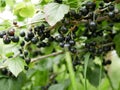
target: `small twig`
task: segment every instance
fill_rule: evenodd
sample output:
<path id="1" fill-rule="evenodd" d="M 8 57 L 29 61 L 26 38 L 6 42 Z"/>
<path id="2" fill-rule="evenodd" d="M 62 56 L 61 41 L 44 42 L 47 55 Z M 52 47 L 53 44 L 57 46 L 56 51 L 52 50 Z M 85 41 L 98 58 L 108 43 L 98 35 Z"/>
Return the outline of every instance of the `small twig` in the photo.
<path id="1" fill-rule="evenodd" d="M 46 58 L 53 56 L 57 56 L 58 55 L 63 54 L 63 51 L 59 52 L 57 52 L 50 54 L 42 56 L 40 56 L 36 58 L 31 59 L 31 62 L 35 62 L 40 60 Z"/>

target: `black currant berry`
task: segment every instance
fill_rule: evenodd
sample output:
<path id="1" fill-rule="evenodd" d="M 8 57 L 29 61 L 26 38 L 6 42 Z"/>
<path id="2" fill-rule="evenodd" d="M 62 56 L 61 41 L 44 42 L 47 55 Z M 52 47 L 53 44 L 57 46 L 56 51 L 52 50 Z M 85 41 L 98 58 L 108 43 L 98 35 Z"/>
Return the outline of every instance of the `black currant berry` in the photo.
<path id="1" fill-rule="evenodd" d="M 20 46 L 22 46 L 22 48 L 25 44 L 25 42 L 23 40 L 21 43 L 20 41 Z"/>
<path id="2" fill-rule="evenodd" d="M 30 58 L 26 58 L 25 61 L 27 65 L 31 62 L 31 59 Z"/>
<path id="3" fill-rule="evenodd" d="M 87 15 L 89 11 L 85 8 L 83 8 L 79 11 L 83 14 L 82 15 L 86 16 Z"/>
<path id="4" fill-rule="evenodd" d="M 114 5 L 109 5 L 108 8 L 109 11 L 113 11 L 114 9 Z"/>
<path id="5" fill-rule="evenodd" d="M 33 37 L 31 40 L 32 43 L 35 44 L 40 40 L 36 37 Z"/>
<path id="6" fill-rule="evenodd" d="M 20 34 L 21 37 L 24 37 L 25 36 L 25 32 L 23 31 L 21 31 Z"/>
<path id="7" fill-rule="evenodd" d="M 27 35 L 31 40 L 34 36 L 34 33 L 31 31 L 30 30 L 27 34 Z"/>
<path id="8" fill-rule="evenodd" d="M 87 9 L 95 10 L 96 6 L 96 4 L 94 2 L 90 1 L 88 1 L 85 5 Z"/>
<path id="9" fill-rule="evenodd" d="M 6 68 L 2 68 L 4 69 L 1 69 L 1 73 L 4 75 L 5 75 L 9 72 L 8 71 Z"/>
<path id="10" fill-rule="evenodd" d="M 27 43 L 28 42 L 30 41 L 30 38 L 27 36 L 25 36 L 24 39 Z"/>
<path id="11" fill-rule="evenodd" d="M 3 39 L 4 44 L 9 44 L 11 41 L 10 36 L 9 38 L 6 34 L 5 36 L 4 34 Z"/>
<path id="12" fill-rule="evenodd" d="M 76 45 L 75 44 L 75 41 L 73 40 L 69 40 L 69 44 L 72 46 Z"/>
<path id="13" fill-rule="evenodd" d="M 19 43 L 19 37 L 18 36 L 15 36 L 11 37 L 11 39 L 12 41 L 17 43 L 18 41 Z"/>
<path id="14" fill-rule="evenodd" d="M 24 56 L 27 57 L 28 55 L 28 51 L 26 49 L 24 52 Z"/>
<path id="15" fill-rule="evenodd" d="M 71 47 L 70 49 L 69 47 L 70 52 L 75 53 L 77 52 L 77 49 L 75 47 Z"/>
<path id="16" fill-rule="evenodd" d="M 1 31 L 0 34 L 0 38 L 4 38 L 2 37 L 7 34 L 6 33 L 5 31 Z"/>
<path id="17" fill-rule="evenodd" d="M 106 64 L 109 65 L 113 62 L 110 60 L 106 60 Z"/>
<path id="18" fill-rule="evenodd" d="M 115 13 L 113 12 L 109 12 L 108 15 L 110 18 L 114 18 L 115 17 Z"/>
<path id="19" fill-rule="evenodd" d="M 60 42 L 63 41 L 64 41 L 64 36 L 60 34 L 59 35 L 55 37 L 56 41 Z"/>
<path id="20" fill-rule="evenodd" d="M 60 42 L 59 44 L 61 48 L 62 47 L 63 49 L 64 45 L 64 42 Z"/>
<path id="21" fill-rule="evenodd" d="M 97 23 L 93 21 L 91 21 L 90 23 L 89 21 L 89 26 L 90 30 L 96 30 L 97 28 Z"/>
<path id="22" fill-rule="evenodd" d="M 66 33 L 68 32 L 67 26 L 66 28 L 63 24 L 62 28 L 61 26 L 59 30 L 61 31 L 59 32 Z"/>
<path id="23" fill-rule="evenodd" d="M 64 48 L 70 48 L 70 44 L 69 43 L 65 43 L 64 46 Z"/>

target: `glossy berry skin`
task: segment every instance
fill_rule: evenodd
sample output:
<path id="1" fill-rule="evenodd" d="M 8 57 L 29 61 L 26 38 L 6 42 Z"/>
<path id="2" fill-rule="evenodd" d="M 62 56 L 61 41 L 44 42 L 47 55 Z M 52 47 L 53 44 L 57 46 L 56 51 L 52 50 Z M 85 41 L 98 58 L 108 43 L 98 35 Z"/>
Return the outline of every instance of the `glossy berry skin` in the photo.
<path id="1" fill-rule="evenodd" d="M 27 42 L 31 41 L 30 40 L 30 38 L 26 36 L 25 35 L 24 40 Z"/>
<path id="2" fill-rule="evenodd" d="M 64 48 L 70 48 L 70 44 L 69 43 L 65 43 L 64 46 Z"/>
<path id="3" fill-rule="evenodd" d="M 26 58 L 25 61 L 27 65 L 30 63 L 31 59 L 30 58 Z"/>
<path id="4" fill-rule="evenodd" d="M 5 75 L 9 72 L 8 71 L 6 68 L 2 68 L 4 69 L 1 69 L 1 73 L 4 75 Z"/>
<path id="5" fill-rule="evenodd" d="M 0 38 L 4 38 L 2 37 L 7 34 L 6 33 L 5 31 L 1 31 L 0 34 Z"/>
<path id="6" fill-rule="evenodd" d="M 27 34 L 28 38 L 32 39 L 34 37 L 34 33 L 31 31 L 30 30 Z"/>
<path id="7" fill-rule="evenodd" d="M 60 42 L 65 40 L 64 39 L 64 38 L 61 34 L 55 37 L 56 41 Z"/>
<path id="8" fill-rule="evenodd" d="M 89 11 L 85 8 L 83 8 L 79 11 L 83 14 L 82 15 L 86 16 L 87 15 Z"/>
<path id="9" fill-rule="evenodd" d="M 14 36 L 10 38 L 12 39 L 11 40 L 16 43 L 19 42 L 19 37 L 18 36 Z"/>
<path id="10" fill-rule="evenodd" d="M 109 5 L 108 8 L 109 11 L 113 11 L 114 10 L 114 6 L 113 5 Z"/>
<path id="11" fill-rule="evenodd" d="M 68 29 L 64 26 L 62 26 L 59 30 L 61 31 L 59 32 L 66 33 L 68 32 Z"/>
<path id="12" fill-rule="evenodd" d="M 20 44 L 21 47 L 22 45 L 22 48 L 25 44 L 25 42 L 23 40 Z"/>
<path id="13" fill-rule="evenodd" d="M 24 54 L 25 57 L 28 56 L 28 50 L 27 52 L 25 49 Z"/>
<path id="14" fill-rule="evenodd" d="M 70 40 L 69 43 L 72 47 L 73 46 L 75 45 L 75 41 L 74 40 Z"/>
<path id="15" fill-rule="evenodd" d="M 115 17 L 115 13 L 113 12 L 109 12 L 108 15 L 110 18 L 114 18 Z"/>
<path id="16" fill-rule="evenodd" d="M 61 48 L 62 47 L 63 49 L 64 45 L 64 42 L 60 42 L 59 44 Z"/>
<path id="17" fill-rule="evenodd" d="M 87 9 L 95 10 L 96 4 L 94 2 L 90 1 L 88 1 L 85 5 Z"/>
<path id="18" fill-rule="evenodd" d="M 5 36 L 4 34 L 3 39 L 4 44 L 10 44 L 11 41 L 10 36 L 9 38 L 6 34 Z"/>
<path id="19" fill-rule="evenodd" d="M 97 23 L 93 21 L 91 21 L 90 23 L 89 21 L 89 26 L 90 30 L 96 30 L 97 28 Z"/>
<path id="20" fill-rule="evenodd" d="M 21 31 L 20 34 L 21 37 L 24 37 L 25 36 L 25 32 L 23 31 Z"/>
<path id="21" fill-rule="evenodd" d="M 35 44 L 40 40 L 36 37 L 33 37 L 31 40 L 32 43 Z"/>

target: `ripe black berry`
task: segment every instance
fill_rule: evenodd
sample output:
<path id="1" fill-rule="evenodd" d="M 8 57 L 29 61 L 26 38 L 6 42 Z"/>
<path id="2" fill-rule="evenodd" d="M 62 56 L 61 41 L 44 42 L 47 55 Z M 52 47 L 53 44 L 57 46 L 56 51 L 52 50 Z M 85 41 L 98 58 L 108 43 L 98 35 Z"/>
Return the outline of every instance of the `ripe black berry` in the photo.
<path id="1" fill-rule="evenodd" d="M 11 39 L 12 41 L 17 43 L 18 41 L 19 43 L 19 37 L 18 36 L 15 36 L 11 37 Z"/>
<path id="2" fill-rule="evenodd" d="M 25 49 L 24 54 L 25 57 L 28 56 L 28 50 L 27 52 Z"/>
<path id="3" fill-rule="evenodd" d="M 59 44 L 61 48 L 62 47 L 63 49 L 64 45 L 64 42 L 60 42 Z"/>
<path id="4" fill-rule="evenodd" d="M 96 30 L 97 26 L 97 23 L 93 21 L 89 22 L 89 28 L 92 30 Z"/>
<path id="5" fill-rule="evenodd" d="M 85 8 L 83 8 L 79 11 L 83 14 L 82 15 L 86 16 L 87 15 L 89 11 Z"/>
<path id="6" fill-rule="evenodd" d="M 64 35 L 63 37 L 60 33 L 59 35 L 55 37 L 56 41 L 60 42 L 63 41 L 64 41 Z"/>
<path id="7" fill-rule="evenodd" d="M 0 38 L 4 38 L 2 37 L 7 34 L 6 33 L 5 31 L 1 31 L 0 34 Z"/>
<path id="8" fill-rule="evenodd" d="M 108 8 L 109 11 L 113 11 L 114 10 L 114 6 L 113 5 L 109 5 Z"/>
<path id="9" fill-rule="evenodd" d="M 2 68 L 4 69 L 1 69 L 1 73 L 4 75 L 5 75 L 9 72 L 8 71 L 6 68 Z"/>
<path id="10" fill-rule="evenodd" d="M 26 58 L 25 61 L 27 65 L 30 63 L 31 59 L 30 58 Z"/>
<path id="11" fill-rule="evenodd" d="M 25 44 L 25 42 L 23 40 L 20 44 L 21 47 L 22 45 L 22 48 Z"/>
<path id="12" fill-rule="evenodd" d="M 63 25 L 59 30 L 61 31 L 59 32 L 65 33 L 69 32 L 68 31 L 67 27 L 66 27 Z"/>
<path id="13" fill-rule="evenodd" d="M 30 41 L 30 38 L 26 36 L 25 38 L 24 36 L 24 40 L 27 42 Z"/>
<path id="14" fill-rule="evenodd" d="M 108 15 L 110 18 L 114 18 L 115 17 L 115 13 L 113 12 L 109 12 Z"/>
<path id="15" fill-rule="evenodd" d="M 75 45 L 75 41 L 73 40 L 69 40 L 69 44 L 72 46 Z"/>
<path id="16" fill-rule="evenodd" d="M 40 40 L 36 37 L 33 37 L 31 40 L 32 43 L 35 44 Z"/>
<path id="17" fill-rule="evenodd" d="M 27 34 L 27 35 L 31 40 L 34 36 L 34 33 L 31 31 L 30 30 Z"/>
<path id="18" fill-rule="evenodd" d="M 21 31 L 20 34 L 21 37 L 24 37 L 25 36 L 25 32 L 23 31 Z"/>
<path id="19" fill-rule="evenodd" d="M 11 41 L 10 36 L 9 38 L 6 34 L 5 36 L 4 34 L 3 39 L 4 44 L 9 44 Z"/>
<path id="20" fill-rule="evenodd" d="M 90 1 L 88 1 L 85 5 L 87 9 L 95 10 L 96 4 L 94 2 Z"/>

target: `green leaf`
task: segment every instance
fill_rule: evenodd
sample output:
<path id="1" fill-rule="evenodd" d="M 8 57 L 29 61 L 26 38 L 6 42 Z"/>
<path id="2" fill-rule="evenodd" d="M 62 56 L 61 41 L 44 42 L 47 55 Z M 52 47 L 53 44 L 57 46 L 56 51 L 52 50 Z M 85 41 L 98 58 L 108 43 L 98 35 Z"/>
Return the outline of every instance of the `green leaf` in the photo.
<path id="1" fill-rule="evenodd" d="M 16 15 L 21 9 L 25 7 L 25 3 L 23 2 L 19 3 L 14 7 L 14 14 Z"/>
<path id="2" fill-rule="evenodd" d="M 14 52 L 8 52 L 7 54 L 6 52 L 6 57 L 9 57 L 14 55 Z"/>
<path id="3" fill-rule="evenodd" d="M 49 25 L 53 26 L 54 25 L 59 21 L 63 19 L 64 15 L 68 13 L 69 9 L 69 6 L 68 6 L 64 4 L 52 3 L 47 4 L 44 8 L 45 17 L 46 21 L 50 24 Z"/>
<path id="4" fill-rule="evenodd" d="M 21 75 L 17 77 L 19 78 L 0 78 L 0 90 L 22 90 L 22 86 L 24 85 L 26 78 L 25 80 L 25 75 L 23 74 L 19 74 Z"/>
<path id="5" fill-rule="evenodd" d="M 118 89 L 120 81 L 120 80 L 119 76 L 120 78 L 120 70 L 119 72 L 120 68 L 120 59 L 116 53 L 117 52 L 113 51 L 109 54 L 109 58 L 111 59 L 112 63 L 109 67 L 108 72 L 109 77 L 111 81 L 111 83 L 113 87 L 115 90 L 120 90 Z"/>
<path id="6" fill-rule="evenodd" d="M 100 67 L 95 66 L 97 67 L 92 67 L 87 69 L 87 78 L 92 85 L 96 87 L 99 85 L 99 79 L 100 71 Z"/>
<path id="7" fill-rule="evenodd" d="M 25 7 L 20 10 L 19 15 L 23 17 L 32 17 L 34 15 L 35 11 L 35 6 L 33 4 L 29 3 L 25 6 Z"/>
<path id="8" fill-rule="evenodd" d="M 32 23 L 37 22 L 41 21 L 41 19 L 45 18 L 45 17 L 44 13 L 40 12 L 38 12 L 38 13 L 34 15 L 31 21 L 31 23 L 34 22 Z"/>
<path id="9" fill-rule="evenodd" d="M 57 84 L 50 86 L 48 90 L 64 90 L 64 86 L 61 84 Z"/>
<path id="10" fill-rule="evenodd" d="M 113 40 L 115 44 L 115 48 L 118 55 L 120 58 L 120 38 L 119 40 L 120 36 L 120 33 L 118 33 L 114 38 L 114 40 Z"/>
<path id="11" fill-rule="evenodd" d="M 85 62 L 84 67 L 84 72 L 85 84 L 85 90 L 87 90 L 87 82 L 86 77 L 88 64 L 89 59 L 90 55 L 88 52 L 84 57 L 85 59 L 84 64 Z"/>
<path id="12" fill-rule="evenodd" d="M 5 7 L 6 5 L 6 1 L 5 0 L 1 0 L 0 3 L 0 7 Z"/>
<path id="13" fill-rule="evenodd" d="M 13 58 L 9 60 L 6 61 L 8 62 L 6 62 L 8 66 L 8 69 L 17 77 L 19 73 L 23 71 L 24 69 L 25 64 L 26 65 L 24 61 L 20 58 L 16 57 L 17 58 Z"/>

